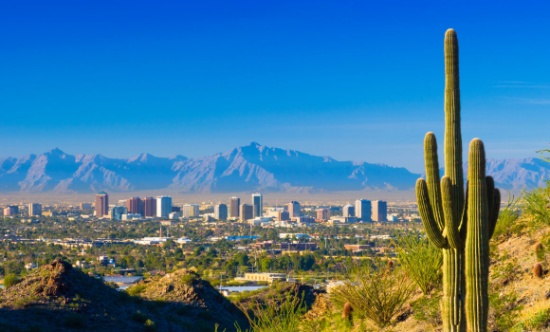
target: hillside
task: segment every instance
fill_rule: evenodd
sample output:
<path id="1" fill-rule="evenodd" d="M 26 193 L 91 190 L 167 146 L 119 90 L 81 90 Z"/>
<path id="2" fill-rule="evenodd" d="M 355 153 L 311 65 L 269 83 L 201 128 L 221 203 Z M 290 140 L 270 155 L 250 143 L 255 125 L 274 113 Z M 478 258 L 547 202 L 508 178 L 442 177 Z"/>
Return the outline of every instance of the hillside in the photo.
<path id="1" fill-rule="evenodd" d="M 214 331 L 216 324 L 228 331 L 234 330 L 234 321 L 240 321 L 242 326 L 247 327 L 242 312 L 226 300 L 208 283 L 198 279 L 196 275 L 183 271 L 168 276 L 157 284 L 162 286 L 155 286 L 153 281 L 150 289 L 156 289 L 164 286 L 163 282 L 169 278 L 174 278 L 170 287 L 165 287 L 157 297 L 143 298 L 131 296 L 107 285 L 101 280 L 86 275 L 65 262 L 59 260 L 44 266 L 23 278 L 21 282 L 0 292 L 0 331 L 117 331 Z M 184 286 L 178 286 L 186 277 L 193 282 Z M 177 293 L 177 296 L 165 296 Z"/>

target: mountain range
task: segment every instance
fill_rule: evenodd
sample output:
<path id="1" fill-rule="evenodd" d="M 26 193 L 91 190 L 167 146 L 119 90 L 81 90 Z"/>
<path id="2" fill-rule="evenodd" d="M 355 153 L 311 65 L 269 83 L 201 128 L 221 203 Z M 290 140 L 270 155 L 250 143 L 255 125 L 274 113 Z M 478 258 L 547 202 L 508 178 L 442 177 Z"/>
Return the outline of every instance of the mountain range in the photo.
<path id="1" fill-rule="evenodd" d="M 216 193 L 253 191 L 272 192 L 323 192 L 373 190 L 394 191 L 414 189 L 415 181 L 422 175 L 413 173 L 404 168 L 364 162 L 338 161 L 329 157 L 316 156 L 297 151 L 269 147 L 253 142 L 248 145 L 235 148 L 230 151 L 200 158 L 189 158 L 182 156 L 164 158 L 145 153 L 129 159 L 109 158 L 101 155 L 84 154 L 70 155 L 57 148 L 42 154 L 0 159 L 0 193 L 15 192 L 40 193 L 46 192 L 63 193 L 91 193 L 104 190 L 111 192 L 127 192 L 168 189 L 183 193 Z M 545 180 L 550 178 L 550 163 L 538 158 L 491 160 L 487 162 L 487 172 L 494 177 L 498 186 L 505 190 L 529 189 L 543 185 Z"/>

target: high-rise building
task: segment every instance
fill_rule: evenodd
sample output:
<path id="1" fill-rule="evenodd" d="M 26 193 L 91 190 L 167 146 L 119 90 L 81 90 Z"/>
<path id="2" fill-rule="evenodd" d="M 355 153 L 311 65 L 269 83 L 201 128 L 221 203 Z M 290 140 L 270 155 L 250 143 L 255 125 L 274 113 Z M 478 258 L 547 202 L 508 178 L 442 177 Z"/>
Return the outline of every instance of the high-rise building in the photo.
<path id="1" fill-rule="evenodd" d="M 372 201 L 372 220 L 381 222 L 383 221 L 387 221 L 387 203 L 386 201 L 378 200 L 374 200 L 376 201 Z"/>
<path id="2" fill-rule="evenodd" d="M 231 197 L 229 207 L 229 216 L 232 218 L 238 218 L 239 216 L 240 202 L 240 198 L 236 197 Z"/>
<path id="3" fill-rule="evenodd" d="M 126 206 L 128 213 L 135 214 L 140 214 L 144 217 L 144 204 L 143 200 L 138 197 L 132 197 L 126 201 Z"/>
<path id="4" fill-rule="evenodd" d="M 343 217 L 354 217 L 355 215 L 355 210 L 354 206 L 350 204 L 345 204 L 342 209 L 343 213 Z"/>
<path id="5" fill-rule="evenodd" d="M 157 196 L 156 215 L 157 217 L 162 218 L 168 218 L 169 215 L 172 211 L 172 198 L 169 196 Z"/>
<path id="6" fill-rule="evenodd" d="M 228 208 L 226 204 L 218 204 L 214 206 L 214 214 L 216 219 L 224 221 L 227 220 L 228 214 Z"/>
<path id="7" fill-rule="evenodd" d="M 16 216 L 19 212 L 18 206 L 12 205 L 10 206 L 6 206 L 8 207 L 4 208 L 4 216 Z"/>
<path id="8" fill-rule="evenodd" d="M 301 207 L 299 202 L 295 201 L 291 201 L 288 205 L 288 207 L 289 217 L 292 218 L 298 217 L 301 215 L 300 211 Z"/>
<path id="9" fill-rule="evenodd" d="M 28 215 L 31 216 L 40 216 L 42 213 L 42 205 L 39 203 L 30 203 L 28 206 Z"/>
<path id="10" fill-rule="evenodd" d="M 263 215 L 263 198 L 262 194 L 258 193 L 254 193 L 252 195 L 253 215 L 254 219 L 256 217 L 262 217 Z"/>
<path id="11" fill-rule="evenodd" d="M 88 210 L 92 209 L 92 204 L 90 203 L 81 202 L 79 205 L 80 210 Z"/>
<path id="12" fill-rule="evenodd" d="M 97 194 L 96 193 L 95 206 L 95 214 L 96 218 L 102 218 L 108 216 L 109 212 L 109 203 L 108 194 L 103 191 Z"/>
<path id="13" fill-rule="evenodd" d="M 199 205 L 195 204 L 186 204 L 184 205 L 183 205 L 181 210 L 182 214 L 182 217 L 187 218 L 194 217 L 198 217 L 199 215 Z"/>
<path id="14" fill-rule="evenodd" d="M 325 221 L 330 219 L 330 210 L 326 208 L 320 208 L 316 210 L 317 214 L 317 220 Z"/>
<path id="15" fill-rule="evenodd" d="M 146 217 L 155 217 L 156 215 L 156 199 L 153 197 L 145 197 L 143 200 L 144 212 L 143 216 Z"/>
<path id="16" fill-rule="evenodd" d="M 253 219 L 253 206 L 249 204 L 241 204 L 240 209 L 240 219 L 241 221 L 245 221 L 251 219 Z"/>
<path id="17" fill-rule="evenodd" d="M 359 199 L 355 201 L 355 216 L 359 219 L 364 222 L 368 222 L 372 221 L 372 214 L 371 201 L 369 200 L 363 199 Z"/>
<path id="18" fill-rule="evenodd" d="M 126 207 L 124 206 L 115 206 L 110 209 L 111 220 L 113 220 L 119 221 L 123 220 L 123 215 L 127 215 L 128 213 L 128 211 Z"/>

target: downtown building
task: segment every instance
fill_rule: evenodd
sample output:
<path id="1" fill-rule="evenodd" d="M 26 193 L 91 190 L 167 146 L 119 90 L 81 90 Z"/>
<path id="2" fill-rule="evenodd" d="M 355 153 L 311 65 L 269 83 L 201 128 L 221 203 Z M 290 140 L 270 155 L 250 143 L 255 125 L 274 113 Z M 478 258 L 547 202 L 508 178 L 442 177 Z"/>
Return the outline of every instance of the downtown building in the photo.
<path id="1" fill-rule="evenodd" d="M 371 222 L 372 220 L 372 205 L 370 200 L 363 199 L 359 199 L 355 201 L 355 216 L 359 219 L 364 222 Z"/>
<path id="2" fill-rule="evenodd" d="M 199 205 L 195 204 L 184 204 L 181 209 L 182 217 L 187 218 L 199 217 L 199 211 L 200 213 Z"/>
<path id="3" fill-rule="evenodd" d="M 155 217 L 156 215 L 156 204 L 157 206 L 156 199 L 153 197 L 145 197 L 143 200 L 143 206 L 144 212 L 143 216 L 146 217 Z"/>
<path id="4" fill-rule="evenodd" d="M 95 206 L 95 214 L 96 218 L 103 218 L 108 216 L 110 211 L 109 210 L 109 198 L 107 193 L 103 191 L 97 194 L 96 193 Z"/>
<path id="5" fill-rule="evenodd" d="M 292 202 L 288 203 L 288 209 L 290 219 L 298 217 L 301 215 L 300 209 L 301 211 L 301 207 L 299 202 L 297 201 L 290 201 Z"/>
<path id="6" fill-rule="evenodd" d="M 254 193 L 253 195 L 252 193 L 253 216 L 254 218 L 263 216 L 263 198 L 262 194 L 258 193 Z"/>
<path id="7" fill-rule="evenodd" d="M 241 204 L 240 209 L 240 220 L 243 221 L 244 221 L 255 218 L 253 216 L 253 205 L 247 204 Z"/>
<path id="8" fill-rule="evenodd" d="M 157 196 L 156 201 L 156 216 L 160 218 L 168 218 L 170 213 L 172 212 L 172 198 L 169 196 Z"/>
<path id="9" fill-rule="evenodd" d="M 239 218 L 240 202 L 240 198 L 236 197 L 231 197 L 229 205 L 229 217 L 233 219 L 237 219 Z"/>
<path id="10" fill-rule="evenodd" d="M 29 204 L 28 205 L 28 214 L 30 217 L 37 216 L 41 216 L 42 212 L 42 205 L 39 203 L 31 203 Z"/>
<path id="11" fill-rule="evenodd" d="M 374 221 L 383 222 L 387 221 L 387 203 L 386 201 L 378 200 L 374 200 L 376 201 L 372 201 L 372 220 Z"/>
<path id="12" fill-rule="evenodd" d="M 221 203 L 214 206 L 214 216 L 217 220 L 226 221 L 228 217 L 228 208 L 226 204 L 221 204 Z"/>

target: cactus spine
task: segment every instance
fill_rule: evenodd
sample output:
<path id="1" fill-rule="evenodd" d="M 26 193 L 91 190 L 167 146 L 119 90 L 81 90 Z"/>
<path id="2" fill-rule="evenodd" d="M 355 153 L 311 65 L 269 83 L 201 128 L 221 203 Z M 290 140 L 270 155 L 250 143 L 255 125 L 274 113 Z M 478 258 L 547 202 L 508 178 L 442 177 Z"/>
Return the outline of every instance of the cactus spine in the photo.
<path id="1" fill-rule="evenodd" d="M 485 331 L 487 323 L 487 285 L 489 260 L 488 255 L 488 241 L 492 235 L 498 214 L 500 199 L 499 191 L 495 189 L 493 179 L 485 176 L 485 158 L 482 141 L 475 139 L 470 150 L 469 179 L 465 194 L 462 167 L 462 144 L 460 124 L 460 98 L 458 68 L 458 43 L 455 31 L 449 28 L 445 35 L 445 137 L 444 142 L 445 172 L 443 177 L 439 180 L 439 171 L 436 139 L 433 133 L 427 133 L 424 143 L 426 178 L 417 180 L 416 189 L 419 211 L 429 239 L 437 247 L 443 251 L 443 286 L 442 309 L 443 331 L 462 332 L 466 330 L 466 321 L 464 317 L 464 299 L 468 300 L 467 309 L 468 329 L 472 331 Z M 466 263 L 466 276 L 464 271 Z"/>

